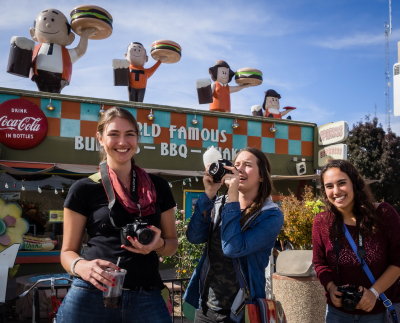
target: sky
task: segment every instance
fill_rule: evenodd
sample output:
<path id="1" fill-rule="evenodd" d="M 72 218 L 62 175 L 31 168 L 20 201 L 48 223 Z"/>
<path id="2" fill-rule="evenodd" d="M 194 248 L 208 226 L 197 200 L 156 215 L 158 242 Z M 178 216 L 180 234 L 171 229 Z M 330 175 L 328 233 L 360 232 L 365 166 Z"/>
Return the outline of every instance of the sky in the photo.
<path id="1" fill-rule="evenodd" d="M 148 103 L 204 110 L 208 110 L 208 105 L 198 105 L 196 86 L 197 79 L 209 79 L 208 68 L 214 65 L 217 60 L 225 60 L 234 71 L 244 67 L 252 67 L 263 71 L 263 84 L 231 94 L 231 111 L 238 114 L 251 115 L 251 106 L 262 104 L 265 90 L 274 89 L 281 95 L 280 105 L 297 107 L 291 114 L 293 120 L 311 122 L 319 125 L 342 120 L 347 121 L 351 129 L 354 123 L 366 120 L 364 116 L 377 117 L 385 130 L 389 127 L 400 136 L 400 117 L 393 117 L 392 88 L 389 89 L 390 113 L 387 113 L 385 71 L 388 63 L 391 80 L 393 64 L 398 60 L 397 43 L 400 39 L 400 1 L 392 0 L 392 32 L 389 37 L 389 60 L 385 55 L 385 23 L 389 22 L 388 0 L 207 0 L 161 1 L 118 0 L 112 1 L 98 0 L 92 3 L 106 9 L 113 17 L 113 34 L 104 40 L 90 40 L 87 53 L 74 64 L 71 84 L 62 90 L 62 94 L 128 101 L 127 87 L 113 86 L 112 59 L 123 59 L 128 44 L 133 41 L 141 41 L 149 55 L 149 60 L 144 67 L 151 67 L 155 62 L 150 55 L 151 43 L 156 40 L 167 39 L 177 42 L 182 48 L 182 59 L 174 64 L 163 64 L 148 81 L 144 102 Z M 29 30 L 40 10 L 51 8 L 59 9 L 68 17 L 73 8 L 86 3 L 74 0 L 0 0 L 2 8 L 0 12 L 0 87 L 30 90 L 38 90 L 34 82 L 24 78 L 6 73 L 11 36 L 30 37 Z M 75 42 L 67 48 L 74 48 L 80 39 L 76 36 Z M 234 79 L 229 85 L 236 85 Z"/>

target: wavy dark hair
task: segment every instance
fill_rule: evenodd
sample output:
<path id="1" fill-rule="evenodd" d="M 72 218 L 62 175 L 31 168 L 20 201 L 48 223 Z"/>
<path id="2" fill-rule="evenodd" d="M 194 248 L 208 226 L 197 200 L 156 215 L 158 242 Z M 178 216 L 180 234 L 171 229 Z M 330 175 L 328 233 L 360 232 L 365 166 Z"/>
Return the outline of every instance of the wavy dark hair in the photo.
<path id="1" fill-rule="evenodd" d="M 128 110 L 118 107 L 114 106 L 106 110 L 105 111 L 101 116 L 98 122 L 97 127 L 97 132 L 98 132 L 100 136 L 102 136 L 105 128 L 114 118 L 118 117 L 124 119 L 125 119 L 133 125 L 136 130 L 138 137 L 138 141 L 140 138 L 139 127 L 137 122 L 135 118 Z M 100 151 L 101 161 L 105 161 L 107 156 L 103 149 L 100 149 Z"/>
<path id="2" fill-rule="evenodd" d="M 374 199 L 369 188 L 360 174 L 353 164 L 346 160 L 330 160 L 323 168 L 321 172 L 320 177 L 322 188 L 322 194 L 325 200 L 325 204 L 328 210 L 334 214 L 333 224 L 330 233 L 330 237 L 333 241 L 343 235 L 343 216 L 339 210 L 331 203 L 329 201 L 326 194 L 324 186 L 324 175 L 326 171 L 332 168 L 338 168 L 341 172 L 346 173 L 350 179 L 353 186 L 354 198 L 353 213 L 356 218 L 357 226 L 363 236 L 367 236 L 367 235 L 375 232 L 380 224 L 380 220 L 376 212 L 376 209 L 374 205 Z"/>
<path id="3" fill-rule="evenodd" d="M 258 149 L 251 147 L 247 147 L 240 150 L 234 159 L 236 160 L 240 153 L 245 151 L 251 153 L 256 157 L 259 170 L 259 175 L 262 180 L 259 187 L 257 195 L 253 202 L 247 209 L 244 213 L 240 222 L 242 226 L 252 214 L 261 209 L 264 204 L 266 199 L 271 195 L 273 187 L 272 183 L 271 174 L 271 165 L 267 157 L 263 152 Z"/>
<path id="4" fill-rule="evenodd" d="M 228 83 L 230 82 L 235 74 L 233 70 L 231 70 L 230 66 L 225 61 L 221 60 L 218 60 L 215 65 L 209 68 L 209 73 L 211 77 L 212 80 L 215 81 L 217 80 L 218 68 L 220 67 L 224 67 L 229 69 L 229 79 Z"/>

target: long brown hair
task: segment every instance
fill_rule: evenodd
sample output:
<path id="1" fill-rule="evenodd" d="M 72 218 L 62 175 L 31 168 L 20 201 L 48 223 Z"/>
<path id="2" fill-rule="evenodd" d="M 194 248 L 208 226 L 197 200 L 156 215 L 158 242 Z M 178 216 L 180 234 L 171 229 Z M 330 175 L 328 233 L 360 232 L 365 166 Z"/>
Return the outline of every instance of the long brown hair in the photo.
<path id="1" fill-rule="evenodd" d="M 343 160 L 332 160 L 325 165 L 321 172 L 320 177 L 322 188 L 322 194 L 324 198 L 327 209 L 335 215 L 330 233 L 332 241 L 343 235 L 343 217 L 340 211 L 331 203 L 329 201 L 326 194 L 324 186 L 324 175 L 327 170 L 331 168 L 337 168 L 348 176 L 352 182 L 354 195 L 353 213 L 356 217 L 356 221 L 362 235 L 365 236 L 374 232 L 380 223 L 380 221 L 377 215 L 374 205 L 374 200 L 369 188 L 358 171 L 349 161 Z"/>
<path id="2" fill-rule="evenodd" d="M 273 188 L 271 176 L 271 165 L 267 157 L 263 152 L 258 149 L 251 147 L 247 147 L 239 151 L 235 158 L 235 161 L 240 153 L 245 151 L 251 153 L 256 157 L 257 161 L 257 165 L 259 169 L 259 175 L 262 180 L 259 187 L 258 192 L 256 197 L 250 206 L 245 211 L 241 219 L 241 225 L 243 225 L 252 214 L 261 209 L 264 204 L 266 200 L 271 194 Z"/>
<path id="3" fill-rule="evenodd" d="M 133 125 L 136 130 L 138 136 L 139 138 L 139 129 L 138 124 L 135 118 L 128 110 L 118 107 L 114 106 L 109 109 L 106 110 L 101 116 L 98 122 L 97 127 L 97 132 L 98 132 L 100 136 L 102 136 L 105 128 L 114 118 L 118 117 L 124 119 L 125 119 Z M 105 161 L 107 156 L 103 149 L 100 149 L 100 153 L 101 161 Z"/>

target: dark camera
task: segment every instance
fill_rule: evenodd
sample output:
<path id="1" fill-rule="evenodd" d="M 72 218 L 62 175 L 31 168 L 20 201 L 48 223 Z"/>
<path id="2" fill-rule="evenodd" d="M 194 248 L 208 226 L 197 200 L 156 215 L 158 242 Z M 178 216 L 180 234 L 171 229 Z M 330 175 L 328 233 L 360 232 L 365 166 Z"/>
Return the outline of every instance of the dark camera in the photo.
<path id="1" fill-rule="evenodd" d="M 130 241 L 126 238 L 129 236 L 133 237 L 132 238 L 136 237 L 141 244 L 146 245 L 150 243 L 153 239 L 154 235 L 154 232 L 146 226 L 150 225 L 145 221 L 141 219 L 135 219 L 134 223 L 130 223 L 121 228 L 121 240 L 122 244 L 130 246 Z"/>
<path id="2" fill-rule="evenodd" d="M 212 176 L 214 183 L 219 183 L 224 175 L 227 174 L 233 174 L 232 172 L 224 168 L 224 166 L 233 166 L 233 165 L 230 161 L 223 159 L 219 159 L 218 161 L 213 163 L 209 166 L 208 173 Z"/>
<path id="3" fill-rule="evenodd" d="M 342 293 L 341 300 L 342 298 L 342 306 L 345 310 L 349 311 L 353 311 L 359 302 L 362 297 L 363 293 L 362 291 L 359 291 L 358 287 L 354 285 L 346 285 L 342 286 L 337 286 L 338 291 Z"/>

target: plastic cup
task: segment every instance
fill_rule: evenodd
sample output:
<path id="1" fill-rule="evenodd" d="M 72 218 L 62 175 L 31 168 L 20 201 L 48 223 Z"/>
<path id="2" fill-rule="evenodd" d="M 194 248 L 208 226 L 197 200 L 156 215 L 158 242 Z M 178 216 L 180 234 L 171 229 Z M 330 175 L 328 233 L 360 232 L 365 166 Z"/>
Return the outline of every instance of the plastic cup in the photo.
<path id="1" fill-rule="evenodd" d="M 107 308 L 119 308 L 121 303 L 122 290 L 125 277 L 126 273 L 126 269 L 120 269 L 119 271 L 111 269 L 112 268 L 108 268 L 105 270 L 115 278 L 115 286 L 106 286 L 108 290 L 103 292 L 103 299 L 104 307 Z"/>

